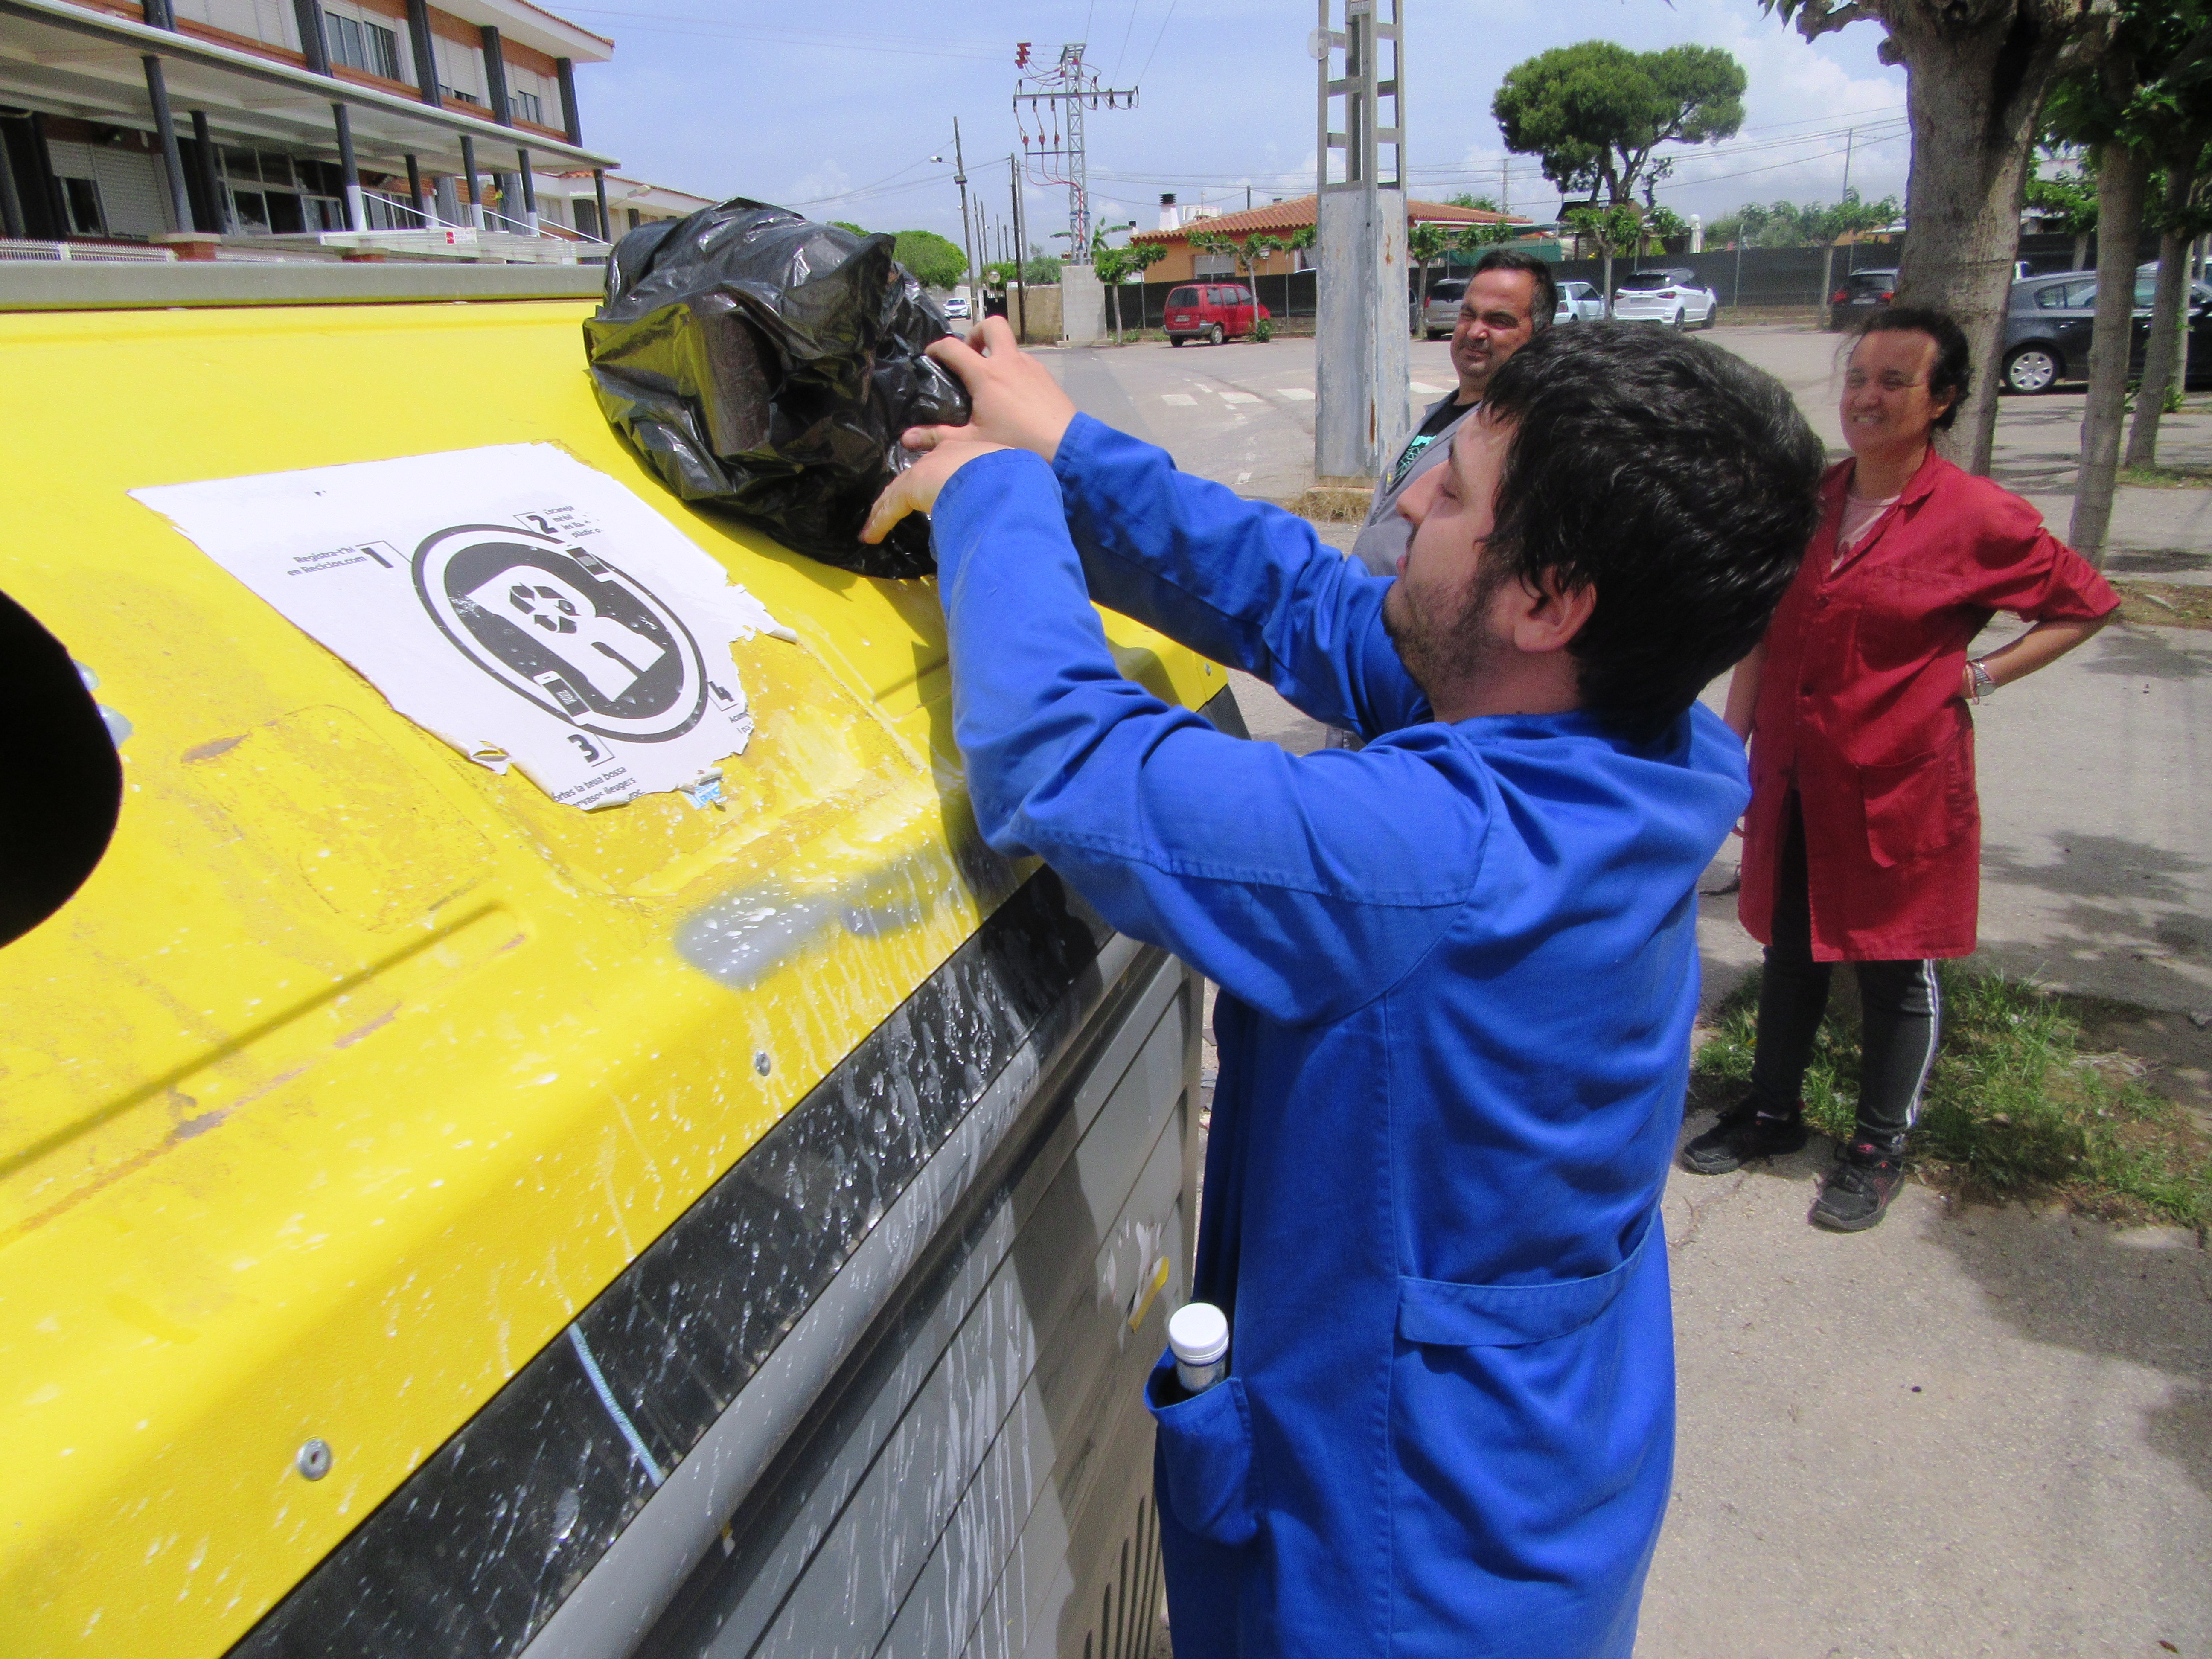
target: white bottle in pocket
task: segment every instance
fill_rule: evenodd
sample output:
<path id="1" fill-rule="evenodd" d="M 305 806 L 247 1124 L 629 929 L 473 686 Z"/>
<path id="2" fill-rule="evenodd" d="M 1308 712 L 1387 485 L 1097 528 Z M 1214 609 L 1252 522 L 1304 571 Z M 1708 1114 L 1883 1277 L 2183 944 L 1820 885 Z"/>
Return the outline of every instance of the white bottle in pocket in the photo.
<path id="1" fill-rule="evenodd" d="M 1226 1376 L 1230 1342 L 1228 1321 L 1221 1310 L 1213 1304 L 1194 1302 L 1180 1308 L 1168 1321 L 1167 1331 L 1170 1346 L 1176 1359 L 1178 1381 L 1188 1395 L 1196 1395 L 1216 1385 Z"/>

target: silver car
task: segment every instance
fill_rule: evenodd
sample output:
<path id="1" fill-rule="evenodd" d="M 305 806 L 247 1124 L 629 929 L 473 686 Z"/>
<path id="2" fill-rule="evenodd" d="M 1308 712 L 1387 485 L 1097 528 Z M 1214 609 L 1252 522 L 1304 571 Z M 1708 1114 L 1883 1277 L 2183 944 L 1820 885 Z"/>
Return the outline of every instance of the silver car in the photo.
<path id="1" fill-rule="evenodd" d="M 1422 319 L 1422 331 L 1425 338 L 1433 340 L 1451 333 L 1455 327 L 1461 306 L 1471 279 L 1465 277 L 1447 277 L 1437 280 L 1430 288 Z"/>
<path id="2" fill-rule="evenodd" d="M 1574 280 L 1558 283 L 1559 301 L 1553 320 L 1555 325 L 1580 321 L 1601 321 L 1606 314 L 1605 302 L 1594 286 L 1587 282 Z"/>

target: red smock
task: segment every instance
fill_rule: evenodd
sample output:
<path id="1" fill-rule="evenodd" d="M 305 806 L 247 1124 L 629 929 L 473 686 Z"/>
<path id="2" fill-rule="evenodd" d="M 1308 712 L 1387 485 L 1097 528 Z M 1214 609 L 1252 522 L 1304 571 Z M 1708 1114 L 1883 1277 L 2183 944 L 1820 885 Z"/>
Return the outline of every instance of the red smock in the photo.
<path id="1" fill-rule="evenodd" d="M 1895 503 L 1839 562 L 1834 557 L 1853 460 L 1833 466 L 1822 481 L 1823 514 L 1802 568 L 1771 622 L 1751 744 L 1753 799 L 1746 818 L 1739 917 L 1755 939 L 1769 944 L 1786 801 L 1793 788 L 1802 801 L 1809 880 L 1813 955 L 1817 961 L 1896 960 L 1964 956 L 1976 948 L 1981 827 L 1975 786 L 1972 714 L 1960 690 L 1969 644 L 1999 609 L 2032 622 L 2103 617 L 2118 606 L 2118 596 L 2087 562 L 2047 532 L 2033 506 L 1985 478 L 1967 474 L 1931 451 Z"/>

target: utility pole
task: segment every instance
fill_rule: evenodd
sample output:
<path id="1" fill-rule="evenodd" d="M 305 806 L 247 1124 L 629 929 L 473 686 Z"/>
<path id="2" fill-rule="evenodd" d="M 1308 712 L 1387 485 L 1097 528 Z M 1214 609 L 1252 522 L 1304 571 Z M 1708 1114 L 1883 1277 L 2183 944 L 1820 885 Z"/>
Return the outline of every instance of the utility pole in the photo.
<path id="1" fill-rule="evenodd" d="M 1025 267 L 1027 257 L 1024 234 L 1022 198 L 1023 173 L 1019 159 L 1011 154 L 1009 157 L 1012 202 L 1014 271 L 1013 276 L 1014 302 L 1017 308 L 1016 326 L 1018 343 L 1026 340 Z"/>
<path id="2" fill-rule="evenodd" d="M 980 319 L 981 295 L 981 271 L 975 259 L 975 247 L 970 224 L 967 185 L 958 122 L 955 117 L 956 182 L 959 190 L 963 217 L 963 250 L 968 261 L 970 293 L 974 301 L 971 305 L 971 328 Z"/>
<path id="3" fill-rule="evenodd" d="M 1843 178 L 1842 198 L 1847 198 L 1849 194 L 1852 154 L 1855 140 L 1856 128 L 1847 128 L 1846 155 Z"/>
<path id="4" fill-rule="evenodd" d="M 1404 0 L 1318 0 L 1320 25 L 1308 39 L 1317 65 L 1317 252 L 1319 255 L 1315 471 L 1318 478 L 1376 479 L 1401 447 L 1409 422 L 1404 76 Z M 1341 102 L 1342 125 L 1332 125 L 1331 105 Z M 1332 14 L 1341 9 L 1343 25 L 1333 27 Z"/>
<path id="5" fill-rule="evenodd" d="M 1501 160 L 1501 191 L 1500 198 L 1501 210 L 1507 215 L 1510 214 L 1510 158 Z"/>

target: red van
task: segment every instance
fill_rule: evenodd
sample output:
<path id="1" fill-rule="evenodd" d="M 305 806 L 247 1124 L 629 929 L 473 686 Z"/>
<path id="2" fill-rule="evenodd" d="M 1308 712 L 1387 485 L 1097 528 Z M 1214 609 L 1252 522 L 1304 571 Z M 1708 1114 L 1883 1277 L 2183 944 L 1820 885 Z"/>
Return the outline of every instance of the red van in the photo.
<path id="1" fill-rule="evenodd" d="M 1250 290 L 1240 283 L 1200 283 L 1174 288 L 1167 297 L 1164 325 L 1171 345 L 1180 347 L 1191 339 L 1202 338 L 1217 346 L 1227 338 L 1252 333 L 1257 321 L 1272 317 L 1267 307 L 1257 305 Z"/>

